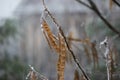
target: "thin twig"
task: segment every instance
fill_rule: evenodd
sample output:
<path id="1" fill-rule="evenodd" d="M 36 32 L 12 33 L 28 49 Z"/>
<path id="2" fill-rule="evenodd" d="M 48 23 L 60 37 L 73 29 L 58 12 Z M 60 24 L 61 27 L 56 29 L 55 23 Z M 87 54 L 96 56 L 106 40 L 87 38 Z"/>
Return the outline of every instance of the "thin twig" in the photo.
<path id="1" fill-rule="evenodd" d="M 62 35 L 64 39 L 69 52 L 70 52 L 75 62 L 79 68 L 82 72 L 84 76 L 86 79 L 86 80 L 90 80 L 90 79 L 86 73 L 85 72 L 78 60 L 74 54 L 74 53 L 69 46 L 69 45 L 63 32 L 61 28 L 59 28 L 59 30 Z"/>
<path id="2" fill-rule="evenodd" d="M 61 27 L 56 21 L 56 19 L 55 19 L 47 8 L 45 4 L 45 2 L 46 1 L 42 0 L 45 11 L 46 11 L 55 24 L 56 26 L 57 24 L 57 28 Z"/>
<path id="3" fill-rule="evenodd" d="M 113 76 L 112 78 L 113 74 L 112 68 L 113 69 L 112 67 L 113 63 L 112 53 L 109 43 L 108 38 L 106 36 L 105 40 L 100 43 L 100 46 L 104 45 L 105 47 L 105 51 L 104 55 L 106 62 L 107 72 L 107 76 L 108 80 L 113 80 Z"/>
<path id="4" fill-rule="evenodd" d="M 34 68 L 35 67 L 33 67 L 30 65 L 29 64 L 30 70 L 30 71 L 26 77 L 26 79 L 30 78 L 30 80 L 38 80 L 39 77 L 41 80 L 48 80 L 46 77 L 37 72 Z"/>
<path id="5" fill-rule="evenodd" d="M 84 76 L 86 79 L 87 80 L 91 80 L 89 78 L 82 67 L 81 66 L 78 60 L 75 56 L 74 53 L 70 48 L 67 41 L 62 29 L 61 30 L 61 26 L 57 23 L 55 19 L 47 8 L 45 4 L 44 0 L 41 1 L 43 1 L 43 5 L 45 9 L 45 10 L 51 18 L 57 27 L 61 35 L 62 35 L 68 49 L 68 50 L 71 54 L 76 64 L 82 72 Z"/>
<path id="6" fill-rule="evenodd" d="M 92 7 L 80 0 L 76 0 L 76 1 L 89 8 L 90 9 L 92 9 Z"/>
<path id="7" fill-rule="evenodd" d="M 118 2 L 116 1 L 118 0 L 113 0 L 114 3 L 120 7 L 120 3 Z"/>
<path id="8" fill-rule="evenodd" d="M 91 7 L 87 5 L 83 2 L 80 0 L 75 0 L 77 1 L 88 8 L 95 12 L 101 19 L 107 26 L 107 27 L 115 33 L 119 35 L 120 37 L 120 32 L 111 25 L 102 15 L 96 5 L 92 0 L 88 0 L 89 4 L 90 2 Z"/>
<path id="9" fill-rule="evenodd" d="M 92 0 L 88 0 L 88 1 L 91 5 L 94 12 L 102 19 L 109 29 L 110 29 L 117 34 L 120 35 L 120 32 L 111 25 L 102 15 L 96 5 Z"/>

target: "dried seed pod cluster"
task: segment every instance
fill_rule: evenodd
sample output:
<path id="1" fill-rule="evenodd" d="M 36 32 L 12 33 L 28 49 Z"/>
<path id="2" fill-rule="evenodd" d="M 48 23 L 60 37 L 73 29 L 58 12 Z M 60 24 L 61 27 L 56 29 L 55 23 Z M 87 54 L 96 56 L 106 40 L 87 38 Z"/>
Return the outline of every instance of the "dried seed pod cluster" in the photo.
<path id="1" fill-rule="evenodd" d="M 66 58 L 66 49 L 67 51 L 66 46 L 63 36 L 59 33 L 58 32 L 58 36 L 54 36 L 54 35 L 51 31 L 49 26 L 45 20 L 43 18 L 42 26 L 41 26 L 43 30 L 45 36 L 50 47 L 51 48 L 55 50 L 58 54 L 59 58 L 57 64 L 57 70 L 58 76 L 58 80 L 64 80 L 64 73 Z"/>

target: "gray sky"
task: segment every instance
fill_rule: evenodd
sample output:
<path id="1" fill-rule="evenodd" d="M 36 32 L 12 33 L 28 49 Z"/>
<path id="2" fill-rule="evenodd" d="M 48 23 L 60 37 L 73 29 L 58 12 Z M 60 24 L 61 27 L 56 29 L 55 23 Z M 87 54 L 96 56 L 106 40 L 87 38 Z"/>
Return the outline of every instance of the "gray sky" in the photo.
<path id="1" fill-rule="evenodd" d="M 17 6 L 20 2 L 22 0 L 0 0 L 0 19 L 3 18 L 5 18 L 11 16 L 13 11 L 15 10 Z"/>

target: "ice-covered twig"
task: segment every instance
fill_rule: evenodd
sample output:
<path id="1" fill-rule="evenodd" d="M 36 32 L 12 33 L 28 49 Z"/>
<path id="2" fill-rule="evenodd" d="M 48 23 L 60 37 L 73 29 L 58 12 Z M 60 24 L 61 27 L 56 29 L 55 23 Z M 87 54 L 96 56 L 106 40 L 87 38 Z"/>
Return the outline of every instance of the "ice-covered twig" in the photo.
<path id="1" fill-rule="evenodd" d="M 47 78 L 36 71 L 33 66 L 29 65 L 30 69 L 31 69 L 26 77 L 26 79 L 35 80 L 39 80 L 37 79 L 44 80 L 49 80 Z"/>
<path id="2" fill-rule="evenodd" d="M 112 70 L 111 72 L 112 68 L 111 66 L 112 64 L 112 58 L 111 54 L 112 56 L 109 43 L 107 36 L 100 44 L 100 48 L 103 46 L 105 46 L 105 50 L 104 55 L 106 61 L 107 73 L 108 80 L 112 80 Z"/>

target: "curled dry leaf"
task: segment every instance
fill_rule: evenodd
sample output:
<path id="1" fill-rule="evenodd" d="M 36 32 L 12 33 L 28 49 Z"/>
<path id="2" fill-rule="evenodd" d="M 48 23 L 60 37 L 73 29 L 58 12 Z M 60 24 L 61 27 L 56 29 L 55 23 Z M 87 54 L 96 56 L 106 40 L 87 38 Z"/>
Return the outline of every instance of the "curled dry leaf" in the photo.
<path id="1" fill-rule="evenodd" d="M 50 46 L 54 49 L 55 49 L 56 52 L 59 53 L 59 56 L 57 68 L 58 70 L 57 69 L 58 73 L 58 80 L 64 80 L 64 72 L 66 57 L 66 50 L 68 50 L 72 56 L 73 59 L 76 64 L 82 72 L 86 79 L 86 80 L 90 80 L 88 76 L 87 75 L 84 70 L 79 63 L 78 59 L 76 59 L 76 58 L 73 51 L 71 50 L 69 46 L 65 36 L 62 30 L 60 25 L 57 23 L 55 19 L 49 11 L 46 6 L 44 0 L 42 0 L 44 7 L 45 10 L 54 23 L 55 23 L 56 27 L 57 28 L 59 32 L 59 36 L 60 36 L 58 41 L 56 42 L 55 38 L 52 33 L 48 25 L 44 19 L 43 20 L 43 15 L 42 17 L 43 21 L 42 26 L 42 28 L 46 34 L 48 40 L 46 41 L 49 41 Z"/>
<path id="2" fill-rule="evenodd" d="M 51 31 L 50 27 L 49 26 L 45 20 L 43 18 L 43 22 L 41 28 L 42 26 L 43 32 L 44 34 L 50 47 L 53 47 L 51 48 L 55 49 L 56 52 L 59 52 L 59 47 L 56 42 L 56 38 L 55 37 Z"/>
<path id="3" fill-rule="evenodd" d="M 66 46 L 64 42 L 63 36 L 60 34 L 58 34 L 59 40 L 59 57 L 57 65 L 58 79 L 59 80 L 64 80 L 64 72 L 66 59 Z"/>
<path id="4" fill-rule="evenodd" d="M 58 34 L 58 38 L 55 36 L 54 35 L 51 31 L 49 26 L 45 20 L 43 20 L 42 26 L 43 32 L 45 36 L 50 47 L 56 51 L 58 53 L 59 57 L 57 64 L 58 79 L 59 80 L 64 80 L 64 71 L 65 67 L 66 57 L 67 56 L 66 53 L 66 47 L 63 36 L 59 33 Z"/>

